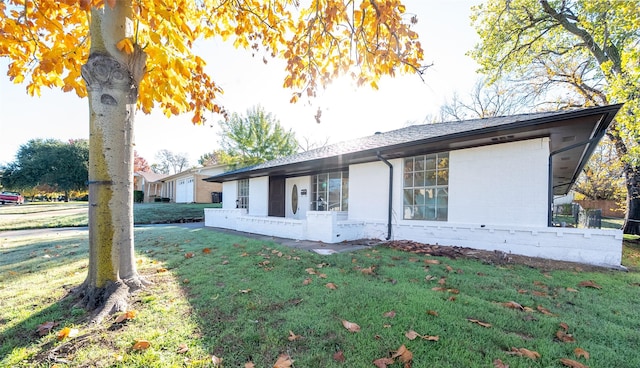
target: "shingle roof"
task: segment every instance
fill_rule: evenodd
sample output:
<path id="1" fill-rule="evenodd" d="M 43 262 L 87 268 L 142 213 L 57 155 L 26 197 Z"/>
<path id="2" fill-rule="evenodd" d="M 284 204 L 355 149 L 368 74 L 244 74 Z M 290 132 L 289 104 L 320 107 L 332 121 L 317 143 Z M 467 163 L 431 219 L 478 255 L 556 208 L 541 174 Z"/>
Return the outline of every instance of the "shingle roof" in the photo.
<path id="1" fill-rule="evenodd" d="M 365 155 L 371 161 L 375 159 L 375 152 L 390 153 L 395 150 L 400 151 L 403 147 L 423 145 L 456 140 L 461 141 L 471 141 L 481 135 L 507 133 L 511 131 L 518 131 L 537 129 L 544 124 L 590 116 L 607 115 L 605 129 L 621 105 L 611 105 L 600 107 L 563 111 L 534 113 L 478 119 L 430 124 L 416 125 L 329 145 L 316 149 L 280 158 L 256 165 L 231 171 L 205 179 L 209 181 L 224 181 L 253 176 L 266 175 L 277 172 L 281 173 L 306 165 L 305 171 L 314 162 L 326 162 L 331 159 L 335 163 L 337 159 L 344 165 L 348 165 L 354 157 L 358 157 L 359 162 L 365 162 Z M 594 129 L 591 125 L 587 129 Z"/>

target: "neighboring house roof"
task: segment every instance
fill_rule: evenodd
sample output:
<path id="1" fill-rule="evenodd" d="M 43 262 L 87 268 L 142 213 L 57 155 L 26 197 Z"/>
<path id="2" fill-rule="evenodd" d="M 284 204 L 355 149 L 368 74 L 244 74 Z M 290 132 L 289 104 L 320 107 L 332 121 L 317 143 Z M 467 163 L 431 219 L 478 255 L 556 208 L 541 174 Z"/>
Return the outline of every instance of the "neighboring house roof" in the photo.
<path id="1" fill-rule="evenodd" d="M 184 177 L 190 176 L 196 174 L 211 175 L 212 172 L 223 172 L 227 165 L 223 164 L 215 164 L 217 165 L 212 165 L 201 167 L 190 168 L 175 174 L 167 175 L 160 180 L 164 181 L 168 181 L 173 180 Z"/>
<path id="2" fill-rule="evenodd" d="M 153 172 L 146 172 L 138 171 L 140 172 L 135 172 L 134 175 L 140 176 L 144 178 L 145 181 L 149 183 L 154 182 L 160 181 L 161 180 L 167 176 L 166 174 L 161 174 Z"/>
<path id="3" fill-rule="evenodd" d="M 612 105 L 555 112 L 546 112 L 411 126 L 404 128 L 339 143 L 277 159 L 253 166 L 227 172 L 204 179 L 215 183 L 261 176 L 298 176 L 333 170 L 343 169 L 351 165 L 379 160 L 379 156 L 388 159 L 410 156 L 434 152 L 440 152 L 549 136 L 553 176 L 554 194 L 564 194 L 570 189 L 615 115 L 622 105 Z"/>

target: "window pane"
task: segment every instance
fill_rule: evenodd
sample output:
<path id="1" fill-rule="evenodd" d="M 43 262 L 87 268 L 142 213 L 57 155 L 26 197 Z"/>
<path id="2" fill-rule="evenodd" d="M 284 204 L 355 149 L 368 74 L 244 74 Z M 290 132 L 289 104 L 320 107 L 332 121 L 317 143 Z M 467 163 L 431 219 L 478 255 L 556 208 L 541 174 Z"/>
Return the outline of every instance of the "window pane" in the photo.
<path id="1" fill-rule="evenodd" d="M 413 205 L 414 203 L 413 190 L 409 189 L 406 189 L 403 191 L 404 205 Z"/>
<path id="2" fill-rule="evenodd" d="M 446 170 L 438 170 L 437 177 L 437 185 L 448 185 L 448 170 L 444 169 Z"/>
<path id="3" fill-rule="evenodd" d="M 420 187 L 425 186 L 425 172 L 423 171 L 419 171 L 421 172 L 415 172 L 414 175 L 414 186 L 416 187 Z"/>
<path id="4" fill-rule="evenodd" d="M 425 174 L 425 178 L 424 185 L 427 186 L 435 186 L 436 184 L 436 171 L 427 171 Z"/>
<path id="5" fill-rule="evenodd" d="M 414 204 L 419 205 L 424 205 L 425 203 L 425 189 L 414 189 Z"/>
<path id="6" fill-rule="evenodd" d="M 413 158 L 406 158 L 404 161 L 404 172 L 410 172 L 414 170 L 413 162 Z"/>
<path id="7" fill-rule="evenodd" d="M 436 168 L 436 156 L 434 155 L 427 155 L 426 158 L 425 169 L 428 170 L 432 170 Z"/>
<path id="8" fill-rule="evenodd" d="M 414 186 L 413 179 L 413 174 L 411 173 L 405 173 L 404 176 L 404 186 L 405 188 L 412 187 Z"/>
<path id="9" fill-rule="evenodd" d="M 423 156 L 417 156 L 419 157 L 415 157 L 415 162 L 414 167 L 416 172 L 425 170 L 425 157 Z"/>

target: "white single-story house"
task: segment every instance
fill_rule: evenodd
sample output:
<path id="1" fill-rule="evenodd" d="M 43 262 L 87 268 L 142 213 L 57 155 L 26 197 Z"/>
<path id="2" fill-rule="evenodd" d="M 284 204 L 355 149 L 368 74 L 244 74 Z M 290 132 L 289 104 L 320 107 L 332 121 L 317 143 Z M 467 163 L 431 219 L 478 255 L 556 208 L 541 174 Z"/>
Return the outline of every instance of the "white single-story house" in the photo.
<path id="1" fill-rule="evenodd" d="M 205 181 L 222 183 L 224 195 L 222 209 L 205 209 L 205 226 L 231 229 L 274 236 L 331 243 L 361 239 L 411 240 L 423 243 L 466 247 L 620 268 L 622 252 L 622 232 L 618 230 L 583 229 L 554 227 L 551 221 L 553 196 L 567 194 L 621 105 L 610 105 L 569 111 L 537 113 L 412 126 L 332 145 L 209 177 Z"/>

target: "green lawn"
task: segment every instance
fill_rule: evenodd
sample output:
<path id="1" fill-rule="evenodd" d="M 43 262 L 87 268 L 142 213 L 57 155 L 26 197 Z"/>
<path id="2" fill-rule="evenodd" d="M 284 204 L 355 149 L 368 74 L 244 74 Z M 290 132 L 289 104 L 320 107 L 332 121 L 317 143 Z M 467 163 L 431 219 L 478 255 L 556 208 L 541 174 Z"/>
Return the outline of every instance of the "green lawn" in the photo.
<path id="1" fill-rule="evenodd" d="M 40 228 L 75 227 L 88 225 L 88 202 L 58 202 L 54 203 L 48 202 L 36 202 L 19 206 L 11 205 L 0 206 L 0 231 L 9 230 Z M 164 203 L 145 203 L 141 204 L 135 203 L 134 208 L 134 224 L 147 224 L 170 223 L 200 220 L 204 218 L 203 208 L 211 208 L 220 207 L 220 204 L 186 204 Z"/>
<path id="2" fill-rule="evenodd" d="M 98 326 L 85 325 L 86 312 L 72 307 L 72 301 L 64 298 L 70 288 L 81 283 L 87 271 L 87 236 L 60 233 L 58 237 L 0 238 L 0 366 L 34 367 L 213 367 L 212 355 L 223 359 L 224 367 L 243 367 L 250 361 L 257 367 L 272 367 L 283 353 L 295 361 L 293 367 L 375 367 L 373 360 L 389 357 L 403 345 L 413 354 L 413 367 L 493 367 L 497 358 L 510 367 L 563 367 L 560 358 L 571 359 L 593 367 L 640 367 L 640 342 L 640 273 L 615 271 L 587 272 L 579 270 L 544 272 L 526 266 L 495 266 L 472 260 L 425 257 L 381 247 L 345 254 L 322 256 L 250 239 L 217 233 L 207 229 L 188 229 L 170 225 L 161 227 L 139 227 L 135 229 L 138 269 L 155 284 L 131 298 L 138 317 L 120 325 L 111 319 Z M 64 327 L 78 328 L 78 337 L 58 341 L 55 335 Z M 40 337 L 35 330 L 46 321 L 59 324 Z M 149 349 L 132 350 L 135 340 L 149 340 Z M 406 337 L 411 330 L 439 341 Z M 342 321 L 358 324 L 360 332 L 349 332 Z M 524 347 L 541 355 L 536 361 L 526 357 Z M 627 257 L 639 254 L 639 248 L 629 247 Z M 517 302 L 524 310 L 511 308 L 509 302 Z M 403 366 L 398 358 L 390 368 Z M 583 355 L 577 347 L 590 354 L 590 360 Z"/>

